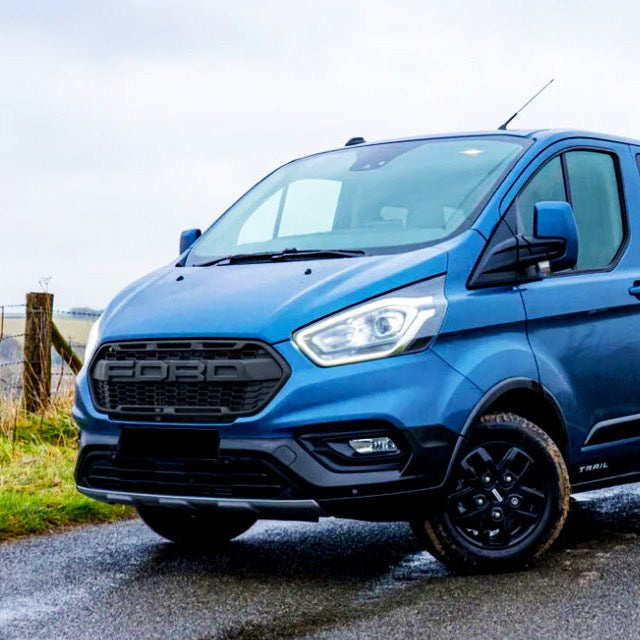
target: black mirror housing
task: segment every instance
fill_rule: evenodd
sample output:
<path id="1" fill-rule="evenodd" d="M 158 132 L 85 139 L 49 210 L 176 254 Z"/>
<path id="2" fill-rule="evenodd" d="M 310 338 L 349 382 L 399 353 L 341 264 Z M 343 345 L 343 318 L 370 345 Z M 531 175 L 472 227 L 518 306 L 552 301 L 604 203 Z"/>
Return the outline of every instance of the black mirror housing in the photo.
<path id="1" fill-rule="evenodd" d="M 542 278 L 539 263 L 548 262 L 551 271 L 558 271 L 574 267 L 577 261 L 578 247 L 577 229 L 571 205 L 566 202 L 547 201 L 536 203 L 534 211 L 534 236 L 513 235 L 496 244 L 482 255 L 471 276 L 468 285 L 472 288 L 476 287 L 508 285 Z"/>

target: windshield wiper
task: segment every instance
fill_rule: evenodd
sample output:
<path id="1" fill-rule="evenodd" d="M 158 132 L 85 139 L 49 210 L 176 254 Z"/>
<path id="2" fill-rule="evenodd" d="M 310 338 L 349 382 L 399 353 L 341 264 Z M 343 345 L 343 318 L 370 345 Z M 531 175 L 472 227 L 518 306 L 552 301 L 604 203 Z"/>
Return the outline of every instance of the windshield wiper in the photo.
<path id="1" fill-rule="evenodd" d="M 318 249 L 304 250 L 298 250 L 294 248 L 290 248 L 275 252 L 254 253 L 242 254 L 234 254 L 217 258 L 212 260 L 197 264 L 193 266 L 203 267 L 215 265 L 238 264 L 242 263 L 263 262 L 276 262 L 292 260 L 317 259 L 344 258 L 354 257 L 366 255 L 366 251 L 360 250 Z"/>

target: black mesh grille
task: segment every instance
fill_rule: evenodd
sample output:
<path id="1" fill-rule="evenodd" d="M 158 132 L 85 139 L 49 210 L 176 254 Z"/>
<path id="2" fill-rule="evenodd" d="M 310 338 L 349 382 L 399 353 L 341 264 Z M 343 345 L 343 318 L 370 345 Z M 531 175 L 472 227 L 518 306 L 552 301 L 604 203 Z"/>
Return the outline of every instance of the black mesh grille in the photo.
<path id="1" fill-rule="evenodd" d="M 271 400 L 287 379 L 289 370 L 285 362 L 273 349 L 260 342 L 211 340 L 160 341 L 110 343 L 102 346 L 91 364 L 90 379 L 92 395 L 97 408 L 115 417 L 158 422 L 221 422 L 230 421 L 239 416 L 257 413 Z"/>
<path id="2" fill-rule="evenodd" d="M 225 455 L 216 460 L 177 460 L 118 458 L 117 454 L 107 451 L 91 451 L 84 456 L 78 471 L 77 478 L 80 485 L 88 488 L 136 493 L 145 493 L 154 495 L 259 499 L 293 499 L 297 496 L 287 479 L 268 463 L 259 459 L 242 456 Z"/>

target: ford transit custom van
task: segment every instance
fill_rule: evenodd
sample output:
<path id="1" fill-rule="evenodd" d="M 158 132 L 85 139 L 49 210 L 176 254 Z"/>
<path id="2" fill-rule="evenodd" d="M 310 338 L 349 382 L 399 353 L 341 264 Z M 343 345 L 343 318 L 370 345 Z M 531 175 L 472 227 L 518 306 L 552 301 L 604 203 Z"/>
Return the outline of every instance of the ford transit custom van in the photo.
<path id="1" fill-rule="evenodd" d="M 345 147 L 292 161 L 263 179 L 202 233 L 197 228 L 182 233 L 179 257 L 118 293 L 92 330 L 72 412 L 82 432 L 76 476 L 79 491 L 100 501 L 133 505 L 150 528 L 177 544 L 216 547 L 243 533 L 259 519 L 314 520 L 328 516 L 376 521 L 408 521 L 428 551 L 450 566 L 465 570 L 497 570 L 525 565 L 541 556 L 556 540 L 567 517 L 570 493 L 640 479 L 640 175 L 637 162 L 640 142 L 585 132 L 547 130 L 440 135 L 371 143 L 355 138 Z"/>

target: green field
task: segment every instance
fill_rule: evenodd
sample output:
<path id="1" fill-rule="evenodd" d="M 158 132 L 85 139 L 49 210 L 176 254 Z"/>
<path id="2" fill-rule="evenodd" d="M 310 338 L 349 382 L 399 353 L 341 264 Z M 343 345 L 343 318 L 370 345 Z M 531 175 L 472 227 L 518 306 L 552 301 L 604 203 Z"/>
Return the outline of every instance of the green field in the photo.
<path id="1" fill-rule="evenodd" d="M 77 318 L 54 314 L 53 321 L 63 336 L 73 344 L 85 344 L 91 327 L 96 319 L 94 318 Z M 4 322 L 4 336 L 20 335 L 24 333 L 24 317 L 5 317 Z M 18 336 L 17 340 L 22 344 L 23 338 Z"/>

